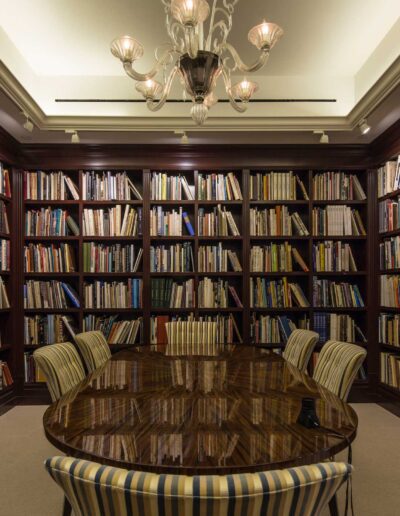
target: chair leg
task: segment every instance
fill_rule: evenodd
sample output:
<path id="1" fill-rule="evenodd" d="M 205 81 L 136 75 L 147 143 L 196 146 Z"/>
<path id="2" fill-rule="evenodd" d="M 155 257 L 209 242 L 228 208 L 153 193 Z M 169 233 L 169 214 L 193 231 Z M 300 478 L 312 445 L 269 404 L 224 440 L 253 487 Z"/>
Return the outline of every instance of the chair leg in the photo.
<path id="1" fill-rule="evenodd" d="M 331 499 L 329 502 L 329 508 L 330 516 L 339 516 L 338 506 L 337 499 L 337 495 L 335 494 Z"/>
<path id="2" fill-rule="evenodd" d="M 68 499 L 66 498 L 68 497 L 64 497 L 63 512 L 63 516 L 71 516 L 72 514 L 72 508 Z"/>

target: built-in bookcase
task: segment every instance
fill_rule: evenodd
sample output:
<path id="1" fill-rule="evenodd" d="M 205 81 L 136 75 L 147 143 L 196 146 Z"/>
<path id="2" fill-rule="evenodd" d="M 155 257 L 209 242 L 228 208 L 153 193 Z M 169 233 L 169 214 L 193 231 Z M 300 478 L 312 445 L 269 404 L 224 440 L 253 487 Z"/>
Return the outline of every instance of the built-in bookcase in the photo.
<path id="1" fill-rule="evenodd" d="M 400 329 L 399 325 L 400 317 L 400 225 L 399 213 L 400 183 L 400 156 L 382 165 L 378 171 L 378 234 L 379 256 L 378 262 L 379 268 L 378 280 L 379 286 L 379 313 L 378 328 L 379 341 L 380 387 L 400 397 Z"/>

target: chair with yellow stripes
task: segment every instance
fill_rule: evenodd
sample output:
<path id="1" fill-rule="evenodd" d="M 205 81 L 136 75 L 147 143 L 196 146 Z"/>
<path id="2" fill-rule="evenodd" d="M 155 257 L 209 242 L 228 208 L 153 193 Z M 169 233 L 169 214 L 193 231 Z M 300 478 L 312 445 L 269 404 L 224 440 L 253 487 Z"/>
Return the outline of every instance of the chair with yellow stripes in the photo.
<path id="1" fill-rule="evenodd" d="M 89 373 L 101 367 L 111 356 L 110 349 L 106 339 L 101 331 L 87 331 L 89 332 L 78 333 L 75 337 L 76 344 L 83 358 Z"/>
<path id="2" fill-rule="evenodd" d="M 300 329 L 296 329 L 290 334 L 283 353 L 283 358 L 303 372 L 306 371 L 307 366 L 315 346 L 319 339 L 319 335 L 313 331 Z"/>
<path id="3" fill-rule="evenodd" d="M 282 470 L 221 476 L 214 475 L 210 476 L 159 475 L 152 473 L 119 469 L 69 457 L 53 457 L 46 461 L 45 466 L 51 476 L 63 490 L 72 507 L 75 516 L 128 516 L 132 515 L 145 516 L 192 516 L 196 515 L 219 516 L 304 516 L 319 516 L 336 492 L 352 473 L 352 466 L 344 463 L 323 463 Z"/>
<path id="4" fill-rule="evenodd" d="M 36 350 L 33 355 L 36 364 L 45 377 L 47 386 L 53 402 L 57 400 L 63 395 L 69 391 L 85 378 L 85 372 L 81 360 L 77 351 L 72 343 L 66 342 L 44 346 Z"/>

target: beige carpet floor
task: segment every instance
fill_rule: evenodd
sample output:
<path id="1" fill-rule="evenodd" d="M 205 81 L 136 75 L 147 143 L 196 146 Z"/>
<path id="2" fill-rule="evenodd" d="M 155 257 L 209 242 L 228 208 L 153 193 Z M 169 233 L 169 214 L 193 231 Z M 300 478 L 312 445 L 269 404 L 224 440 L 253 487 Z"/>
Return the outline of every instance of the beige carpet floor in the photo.
<path id="1" fill-rule="evenodd" d="M 18 406 L 0 417 L 0 516 L 62 516 L 62 493 L 46 473 L 43 466 L 44 459 L 59 452 L 47 442 L 42 429 L 42 418 L 45 406 Z M 354 446 L 354 499 L 356 516 L 394 516 L 400 513 L 400 419 L 375 404 L 354 404 L 359 417 L 359 433 Z M 344 491 L 343 487 L 340 494 L 342 504 Z"/>

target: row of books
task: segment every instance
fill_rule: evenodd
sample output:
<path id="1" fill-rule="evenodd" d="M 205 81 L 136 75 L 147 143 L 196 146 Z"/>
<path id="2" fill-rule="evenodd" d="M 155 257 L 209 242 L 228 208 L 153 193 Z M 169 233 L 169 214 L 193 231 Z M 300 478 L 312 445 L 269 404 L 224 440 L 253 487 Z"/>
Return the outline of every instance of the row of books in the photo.
<path id="1" fill-rule="evenodd" d="M 192 245 L 189 241 L 182 244 L 151 246 L 150 249 L 150 272 L 191 272 L 195 270 Z"/>
<path id="2" fill-rule="evenodd" d="M 45 315 L 24 316 L 24 345 L 47 345 L 60 342 L 65 342 L 72 339 L 75 332 L 75 323 L 71 316 L 64 316 L 57 314 L 49 314 Z"/>
<path id="3" fill-rule="evenodd" d="M 5 196 L 7 197 L 11 197 L 11 193 L 10 176 L 8 169 L 4 168 L 4 166 L 0 161 L 0 194 Z"/>
<path id="4" fill-rule="evenodd" d="M 110 171 L 104 172 L 87 171 L 83 173 L 82 182 L 82 196 L 83 200 L 103 201 L 117 200 L 122 201 L 128 201 L 133 199 L 142 200 L 142 195 L 129 176 L 125 171 L 115 173 Z"/>
<path id="5" fill-rule="evenodd" d="M 397 160 L 393 160 L 386 162 L 383 166 L 378 169 L 378 177 L 377 181 L 378 197 L 380 197 L 388 194 L 399 189 L 400 189 L 400 156 L 398 156 Z"/>
<path id="6" fill-rule="evenodd" d="M 176 176 L 165 173 L 161 173 L 153 172 L 151 179 L 150 190 L 151 200 L 194 200 L 194 186 L 190 186 L 185 176 L 181 175 Z"/>
<path id="7" fill-rule="evenodd" d="M 397 200 L 388 199 L 378 204 L 379 220 L 379 232 L 383 232 L 392 231 L 400 229 L 400 196 L 395 199 Z"/>
<path id="8" fill-rule="evenodd" d="M 380 313 L 379 318 L 379 343 L 400 347 L 400 314 L 386 313 Z"/>
<path id="9" fill-rule="evenodd" d="M 34 172 L 24 171 L 24 199 L 29 200 L 41 200 L 45 201 L 54 200 L 66 200 L 70 199 L 79 200 L 79 189 L 69 176 L 60 171 L 47 173 L 42 171 Z"/>
<path id="10" fill-rule="evenodd" d="M 79 228 L 72 216 L 65 210 L 58 208 L 53 210 L 51 207 L 45 208 L 44 207 L 39 210 L 27 210 L 25 218 L 25 236 L 58 236 L 79 235 Z"/>
<path id="11" fill-rule="evenodd" d="M 130 244 L 125 245 L 117 244 L 108 245 L 91 242 L 83 242 L 83 271 L 89 273 L 99 273 L 104 272 L 117 273 L 138 272 L 141 265 L 143 252 L 143 248 Z"/>
<path id="12" fill-rule="evenodd" d="M 400 268 L 400 236 L 395 236 L 385 240 L 379 244 L 380 268 L 382 270 L 389 269 L 393 269 Z"/>
<path id="13" fill-rule="evenodd" d="M 321 343 L 324 343 L 328 340 L 334 340 L 353 343 L 358 341 L 367 342 L 365 335 L 352 317 L 346 314 L 328 313 L 321 313 L 315 312 L 313 320 L 313 329 L 319 334 Z"/>
<path id="14" fill-rule="evenodd" d="M 86 236 L 137 236 L 142 234 L 142 208 L 133 208 L 126 204 L 123 216 L 122 215 L 122 205 L 117 205 L 106 210 L 102 209 L 84 209 L 83 214 L 83 235 Z"/>
<path id="15" fill-rule="evenodd" d="M 242 200 L 243 198 L 240 184 L 236 176 L 231 172 L 224 174 L 219 174 L 215 173 L 207 174 L 198 174 L 198 196 L 199 200 L 218 200 L 227 201 Z"/>
<path id="16" fill-rule="evenodd" d="M 12 385 L 13 383 L 13 378 L 9 367 L 7 362 L 0 360 L 0 391 Z"/>
<path id="17" fill-rule="evenodd" d="M 176 282 L 171 278 L 153 278 L 151 281 L 151 304 L 153 308 L 191 308 L 195 306 L 195 301 L 194 280 L 192 279 L 187 280 L 180 283 Z"/>
<path id="18" fill-rule="evenodd" d="M 332 236 L 336 235 L 340 236 L 345 235 L 353 236 L 366 235 L 366 231 L 361 217 L 358 210 L 345 206 L 339 205 L 330 205 L 325 208 L 318 207 L 313 209 L 312 216 L 312 222 L 313 234 L 316 235 Z"/>
<path id="19" fill-rule="evenodd" d="M 143 318 L 141 317 L 129 320 L 118 320 L 119 315 L 105 316 L 98 316 L 90 314 L 83 318 L 83 331 L 101 331 L 104 335 L 110 345 L 123 344 L 132 344 L 141 343 L 143 339 Z"/>
<path id="20" fill-rule="evenodd" d="M 223 315 L 217 314 L 206 316 L 199 316 L 196 320 L 200 322 L 215 323 L 217 327 L 217 336 L 216 338 L 218 343 L 225 343 L 242 342 L 242 337 L 237 324 L 235 318 L 232 314 Z M 189 314 L 185 316 L 174 316 L 164 315 L 152 316 L 150 319 L 150 340 L 151 344 L 168 344 L 166 323 L 176 321 L 194 321 L 195 319 L 193 314 Z"/>
<path id="21" fill-rule="evenodd" d="M 253 313 L 251 320 L 250 334 L 252 341 L 256 344 L 280 344 L 286 342 L 292 331 L 298 328 L 301 329 L 309 329 L 309 321 L 308 317 L 299 318 L 296 322 L 285 316 L 258 315 Z"/>
<path id="22" fill-rule="evenodd" d="M 365 200 L 366 196 L 365 192 L 356 174 L 349 174 L 342 172 L 325 172 L 323 173 L 318 173 L 313 176 L 312 182 L 313 200 Z"/>
<path id="23" fill-rule="evenodd" d="M 198 272 L 226 272 L 230 271 L 238 272 L 242 271 L 242 267 L 236 251 L 229 249 L 225 249 L 222 243 L 220 241 L 218 244 L 211 246 L 199 246 L 198 253 Z"/>
<path id="24" fill-rule="evenodd" d="M 198 232 L 200 236 L 239 236 L 240 232 L 236 222 L 231 212 L 224 207 L 219 205 L 210 212 L 208 212 L 203 208 L 199 208 L 198 213 Z"/>
<path id="25" fill-rule="evenodd" d="M 365 307 L 364 302 L 359 289 L 358 285 L 345 282 L 338 282 L 322 279 L 314 278 L 313 279 L 313 305 L 317 307 L 325 307 L 349 308 L 351 307 L 356 308 Z"/>
<path id="26" fill-rule="evenodd" d="M 305 236 L 309 235 L 309 231 L 302 220 L 300 216 L 297 212 L 290 213 L 288 207 L 283 205 L 279 205 L 274 208 L 260 210 L 262 209 L 254 208 L 250 209 L 250 235 L 255 236 L 289 236 L 294 234 L 294 233 L 300 236 Z"/>
<path id="27" fill-rule="evenodd" d="M 65 309 L 69 307 L 79 307 L 80 305 L 79 297 L 75 291 L 69 284 L 55 280 L 47 281 L 28 280 L 24 286 L 24 308 L 29 309 L 45 309 L 50 308 L 61 309 Z"/>
<path id="28" fill-rule="evenodd" d="M 303 182 L 300 179 L 298 175 L 296 175 L 291 171 L 287 172 L 278 172 L 260 173 L 252 174 L 250 177 L 250 184 L 249 188 L 250 192 L 250 200 L 257 201 L 282 200 L 297 200 L 297 191 L 299 187 L 303 199 L 308 200 L 309 198 Z"/>
<path id="29" fill-rule="evenodd" d="M 300 285 L 296 283 L 288 282 L 287 277 L 274 281 L 276 280 L 269 281 L 264 278 L 256 277 L 258 278 L 250 278 L 250 308 L 287 308 L 295 306 L 304 307 L 308 307 L 309 303 Z"/>
<path id="30" fill-rule="evenodd" d="M 0 239 L 0 271 L 9 271 L 10 269 L 10 241 L 5 239 Z"/>
<path id="31" fill-rule="evenodd" d="M 388 307 L 393 307 L 400 308 L 400 276 L 396 275 L 381 275 L 380 282 L 380 302 L 381 306 Z"/>
<path id="32" fill-rule="evenodd" d="M 8 235 L 10 232 L 8 218 L 7 210 L 5 202 L 2 200 L 0 200 L 0 232 Z"/>
<path id="33" fill-rule="evenodd" d="M 0 275 L 0 309 L 6 309 L 10 308 L 10 305 L 8 296 L 5 284 L 2 277 Z"/>
<path id="34" fill-rule="evenodd" d="M 300 269 L 306 272 L 309 270 L 303 258 L 297 249 L 287 242 L 281 244 L 273 243 L 262 246 L 252 246 L 250 253 L 250 272 L 288 272 L 293 271 L 293 261 L 298 265 Z"/>
<path id="35" fill-rule="evenodd" d="M 76 265 L 75 254 L 72 246 L 66 243 L 62 243 L 58 245 L 52 244 L 51 245 L 35 244 L 30 243 L 30 244 L 24 246 L 24 271 L 28 273 L 38 272 L 41 273 L 50 273 L 54 272 L 67 273 L 72 273 L 76 271 Z"/>
<path id="36" fill-rule="evenodd" d="M 215 280 L 205 277 L 199 282 L 198 289 L 198 304 L 199 308 L 227 308 L 230 306 L 243 307 L 242 303 L 234 286 L 229 284 L 229 282 L 220 279 Z"/>
<path id="37" fill-rule="evenodd" d="M 380 353 L 380 378 L 381 382 L 397 389 L 400 389 L 400 355 L 391 353 Z"/>
<path id="38" fill-rule="evenodd" d="M 177 210 L 173 209 L 172 211 L 164 210 L 162 206 L 152 207 L 150 214 L 150 236 L 183 236 L 183 228 L 185 224 L 187 232 L 190 236 L 195 235 L 194 230 L 189 217 L 187 213 L 183 211 L 182 206 Z"/>
<path id="39" fill-rule="evenodd" d="M 99 309 L 106 308 L 125 308 L 140 309 L 143 305 L 143 283 L 141 279 L 135 278 L 130 278 L 124 282 L 116 282 L 96 281 L 92 283 L 85 283 L 83 287 L 83 296 L 85 308 Z"/>
<path id="40" fill-rule="evenodd" d="M 313 270 L 317 272 L 341 272 L 358 271 L 357 267 L 350 244 L 339 241 L 324 241 L 313 245 Z"/>

